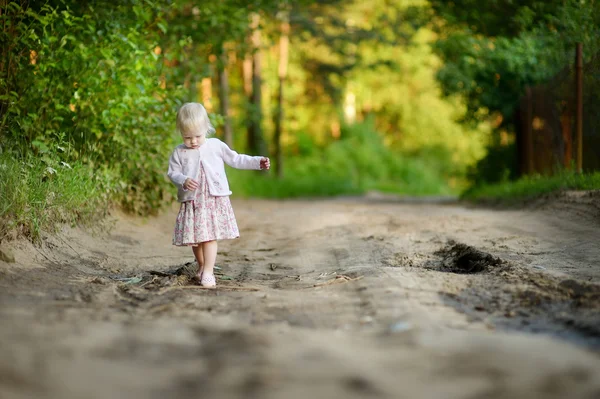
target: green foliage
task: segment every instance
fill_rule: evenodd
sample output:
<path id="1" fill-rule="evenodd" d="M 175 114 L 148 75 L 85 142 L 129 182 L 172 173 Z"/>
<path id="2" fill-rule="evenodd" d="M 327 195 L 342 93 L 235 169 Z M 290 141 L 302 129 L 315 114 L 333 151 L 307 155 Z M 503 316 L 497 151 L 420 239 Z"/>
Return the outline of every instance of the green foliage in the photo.
<path id="1" fill-rule="evenodd" d="M 392 151 L 384 144 L 382 136 L 374 130 L 372 124 L 364 123 L 346 127 L 342 131 L 342 139 L 321 149 L 316 147 L 310 155 L 298 156 L 290 156 L 287 160 L 284 179 L 278 180 L 270 176 L 264 176 L 264 172 L 257 174 L 246 171 L 229 170 L 230 184 L 235 195 L 279 198 L 321 196 L 364 193 L 371 190 L 413 195 L 429 195 L 452 194 L 452 189 L 448 186 L 446 178 L 420 158 Z"/>
<path id="2" fill-rule="evenodd" d="M 461 126 L 456 120 L 460 114 L 464 112 L 464 105 L 455 99 L 445 101 L 441 99 L 441 92 L 435 79 L 434 68 L 440 61 L 430 50 L 430 44 L 435 37 L 430 30 L 422 29 L 413 36 L 410 46 L 402 48 L 395 46 L 381 46 L 377 49 L 366 46 L 360 49 L 374 59 L 390 57 L 394 59 L 400 70 L 384 67 L 371 70 L 367 68 L 359 68 L 351 74 L 353 80 L 348 86 L 348 91 L 356 93 L 357 98 L 362 98 L 360 105 L 366 107 L 377 122 L 377 129 L 386 134 L 386 140 L 393 148 L 418 155 L 443 166 L 448 177 L 460 177 L 465 175 L 466 169 L 484 155 L 484 146 L 490 129 L 483 125 L 471 127 Z M 438 162 L 431 154 L 441 157 Z"/>
<path id="3" fill-rule="evenodd" d="M 375 56 L 368 49 L 406 48 L 412 46 L 412 39 L 416 32 L 425 25 L 427 15 L 420 11 L 424 2 L 420 0 L 395 0 L 391 1 L 377 0 L 367 2 L 335 0 L 331 1 L 320 1 L 309 8 L 297 3 L 291 12 L 292 31 L 300 33 L 291 38 L 296 41 L 293 46 L 298 49 L 303 68 L 310 77 L 305 94 L 310 101 L 314 102 L 339 104 L 345 93 L 345 83 L 352 80 L 352 72 L 357 70 L 381 72 L 381 68 L 397 72 L 400 67 L 398 58 L 381 51 Z"/>
<path id="4" fill-rule="evenodd" d="M 0 242 L 12 232 L 17 232 L 36 241 L 40 239 L 41 231 L 51 231 L 61 223 L 84 222 L 88 224 L 96 223 L 105 216 L 114 194 L 115 178 L 106 170 L 94 170 L 78 162 L 70 165 L 63 162 L 55 168 L 48 165 L 44 160 L 34 157 L 28 157 L 24 159 L 16 159 L 6 154 L 0 154 Z"/>
<path id="5" fill-rule="evenodd" d="M 163 192 L 167 184 L 162 177 L 164 155 L 172 146 L 173 117 L 181 91 L 178 87 L 168 88 L 160 83 L 168 78 L 162 58 L 154 51 L 160 38 L 162 16 L 158 2 L 146 2 L 129 6 L 92 7 L 64 1 L 53 7 L 47 5 L 37 8 L 19 9 L 17 5 L 8 6 L 8 13 L 2 13 L 3 21 L 14 26 L 14 31 L 3 31 L 3 41 L 8 43 L 8 51 L 15 59 L 4 69 L 1 90 L 10 92 L 12 97 L 2 104 L 7 111 L 3 114 L 2 143 L 6 151 L 22 156 L 29 153 L 66 162 L 79 161 L 94 167 L 107 166 L 120 174 L 121 201 L 126 210 L 144 214 L 157 210 L 164 203 Z M 56 147 L 57 138 L 65 144 Z"/>
<path id="6" fill-rule="evenodd" d="M 456 0 L 452 1 L 438 0 L 430 0 L 432 10 L 444 19 L 442 23 L 444 28 L 459 26 L 467 28 L 478 34 L 490 37 L 501 36 L 508 37 L 517 36 L 523 31 L 528 29 L 534 24 L 546 22 L 548 16 L 553 14 L 565 2 L 561 0 L 521 0 L 517 1 L 505 0 L 488 0 L 484 2 L 476 0 Z"/>
<path id="7" fill-rule="evenodd" d="M 526 0 L 517 2 L 508 0 L 496 0 L 485 2 L 470 0 L 458 0 L 450 2 L 439 0 L 430 0 L 432 9 L 437 18 L 433 18 L 434 28 L 440 37 L 434 48 L 443 62 L 438 71 L 437 76 L 445 96 L 464 99 L 467 108 L 461 120 L 469 125 L 487 121 L 495 123 L 494 135 L 514 132 L 514 112 L 527 87 L 547 82 L 559 73 L 563 73 L 571 67 L 574 61 L 575 43 L 583 43 L 585 61 L 589 60 L 600 52 L 600 5 L 599 1 L 577 0 Z M 489 158 L 479 164 L 476 181 L 500 181 L 502 176 L 516 177 L 515 154 L 507 153 L 515 147 L 499 147 L 500 140 L 495 139 L 490 146 Z M 598 80 L 591 76 L 585 90 L 592 89 Z M 572 88 L 567 95 L 571 96 Z"/>
<path id="8" fill-rule="evenodd" d="M 469 171 L 468 176 L 473 185 L 477 186 L 492 183 L 506 182 L 517 178 L 517 166 L 516 149 L 514 143 L 512 145 L 498 146 L 491 146 L 488 150 L 487 155 L 476 163 Z"/>
<path id="9" fill-rule="evenodd" d="M 537 198 L 545 194 L 567 190 L 600 190 L 600 172 L 588 174 L 580 174 L 570 171 L 563 171 L 551 177 L 545 176 L 527 176 L 515 181 L 473 187 L 462 195 L 463 199 L 482 202 L 488 202 L 492 201 L 504 203 L 510 203 Z"/>
<path id="10" fill-rule="evenodd" d="M 401 157 L 420 158 L 427 169 L 433 174 L 443 176 L 455 188 L 465 186 L 467 169 L 485 155 L 484 147 L 489 135 L 489 127 L 484 123 L 474 127 L 462 125 L 456 121 L 465 111 L 465 103 L 455 98 L 444 100 L 434 72 L 441 62 L 429 47 L 437 39 L 426 23 L 427 11 L 425 1 L 377 0 L 369 2 L 345 1 L 319 3 L 307 9 L 293 10 L 292 15 L 292 29 L 289 77 L 284 93 L 287 118 L 284 123 L 284 143 L 301 154 L 310 154 L 313 144 L 304 139 L 309 136 L 317 146 L 337 145 L 332 133 L 338 120 L 343 118 L 350 99 L 358 121 L 374 118 L 376 130 L 382 134 L 384 143 Z M 277 55 L 266 51 L 266 87 L 277 87 Z M 286 160 L 286 174 L 293 161 Z"/>
<path id="11" fill-rule="evenodd" d="M 439 71 L 437 77 L 441 83 L 445 95 L 459 94 L 466 100 L 467 108 L 464 119 L 472 122 L 488 118 L 491 112 L 500 112 L 505 123 L 510 123 L 515 107 L 526 86 L 534 84 L 548 78 L 557 71 L 554 65 L 550 66 L 548 59 L 540 56 L 549 46 L 548 40 L 536 40 L 530 37 L 516 38 L 479 38 L 468 32 L 458 32 L 437 43 L 437 50 L 444 54 L 445 64 Z"/>
<path id="12" fill-rule="evenodd" d="M 281 12 L 289 13 L 291 26 L 289 74 L 284 93 L 284 115 L 285 178 L 280 181 L 255 173 L 231 171 L 232 185 L 241 194 L 279 197 L 355 193 L 380 190 L 411 194 L 452 193 L 462 185 L 467 168 L 483 156 L 483 142 L 488 133 L 485 128 L 465 128 L 455 121 L 465 106 L 460 100 L 442 101 L 433 73 L 441 61 L 428 47 L 436 38 L 426 26 L 429 18 L 425 0 L 327 1 L 231 0 L 197 3 L 181 0 L 131 0 L 120 2 L 61 0 L 29 1 L 0 3 L 0 38 L 3 44 L 0 73 L 0 149 L 3 157 L 27 160 L 31 170 L 15 164 L 6 170 L 19 176 L 26 175 L 31 190 L 17 190 L 19 180 L 12 176 L 1 206 L 10 226 L 32 226 L 25 230 L 39 232 L 38 223 L 28 224 L 27 219 L 42 220 L 41 212 L 48 211 L 48 220 L 69 220 L 64 214 L 73 208 L 68 201 L 58 207 L 62 216 L 52 216 L 53 207 L 31 207 L 51 191 L 75 192 L 70 182 L 79 179 L 86 188 L 72 197 L 90 199 L 86 193 L 110 192 L 100 200 L 114 199 L 127 211 L 145 215 L 155 213 L 174 198 L 174 189 L 165 177 L 168 155 L 178 140 L 174 124 L 176 110 L 183 101 L 202 101 L 199 86 L 204 77 L 214 77 L 223 50 L 236 53 L 237 65 L 229 64 L 232 114 L 238 132 L 245 132 L 247 122 L 259 114 L 248 107 L 239 72 L 247 47 L 251 15 L 260 14 L 263 37 L 263 123 L 269 135 L 278 84 L 276 44 Z M 341 140 L 334 138 L 347 94 L 355 94 L 358 119 L 368 122 L 342 128 Z M 8 214 L 15 197 L 25 210 Z M 235 134 L 236 145 L 247 142 L 243 134 Z M 210 116 L 217 127 L 224 119 L 214 113 Z"/>
<path id="13" fill-rule="evenodd" d="M 494 1 L 495 5 L 513 9 L 509 14 L 491 14 L 483 10 L 493 10 L 487 4 L 467 0 L 456 3 L 456 7 L 441 6 L 447 2 L 433 1 L 434 6 L 446 19 L 438 29 L 443 33 L 435 48 L 445 62 L 437 74 L 445 95 L 459 94 L 466 99 L 467 107 L 466 119 L 472 121 L 487 118 L 494 112 L 501 112 L 504 124 L 510 126 L 514 109 L 527 85 L 533 85 L 546 81 L 574 60 L 575 42 L 583 42 L 587 59 L 600 51 L 600 5 L 595 2 L 581 2 L 573 0 L 557 2 L 528 1 L 529 5 L 507 1 Z M 502 19 L 519 26 L 519 30 L 507 32 L 503 29 L 494 30 L 493 26 L 502 26 Z M 477 14 L 478 10 L 484 15 Z M 472 19 L 480 21 L 475 23 Z"/>
<path id="14" fill-rule="evenodd" d="M 190 73 L 200 77 L 211 74 L 206 58 L 211 47 L 233 38 L 242 38 L 248 30 L 248 16 L 252 11 L 275 10 L 280 4 L 274 1 L 256 1 L 251 4 L 237 1 L 215 2 L 187 9 L 188 2 L 153 0 L 110 3 L 101 1 L 50 0 L 46 2 L 2 2 L 0 6 L 0 40 L 3 44 L 0 63 L 0 153 L 7 159 L 26 159 L 29 170 L 6 161 L 1 204 L 3 228 L 22 226 L 31 236 L 37 236 L 41 228 L 58 220 L 73 221 L 66 213 L 73 211 L 76 218 L 84 215 L 71 201 L 62 201 L 63 195 L 94 204 L 91 198 L 96 194 L 98 202 L 105 198 L 85 185 L 102 175 L 111 177 L 101 180 L 103 189 L 110 185 L 111 199 L 117 201 L 125 210 L 140 214 L 153 214 L 171 199 L 170 184 L 165 177 L 166 158 L 178 139 L 173 133 L 176 109 L 183 101 L 196 100 L 195 95 L 190 96 Z M 51 207 L 41 200 L 51 191 L 56 199 Z M 223 118 L 212 114 L 213 122 L 218 125 Z M 43 177 L 43 184 L 36 181 L 37 174 Z M 78 186 L 87 189 L 76 193 Z M 79 178 L 81 186 L 73 184 Z M 203 46 L 207 51 L 196 52 Z M 26 182 L 23 188 L 17 182 Z"/>

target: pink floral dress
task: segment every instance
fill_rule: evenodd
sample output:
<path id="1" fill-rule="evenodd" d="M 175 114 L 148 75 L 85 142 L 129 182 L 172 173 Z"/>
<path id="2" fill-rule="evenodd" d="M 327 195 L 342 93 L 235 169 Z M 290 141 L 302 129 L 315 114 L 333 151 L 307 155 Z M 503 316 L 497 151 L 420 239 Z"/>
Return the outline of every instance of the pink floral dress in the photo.
<path id="1" fill-rule="evenodd" d="M 230 239 L 234 239 L 239 237 L 239 231 L 231 203 L 228 196 L 210 196 L 207 178 L 201 163 L 198 179 L 199 187 L 196 191 L 194 200 L 183 202 L 177 215 L 173 239 L 173 245 L 182 246 L 194 245 L 203 242 L 215 240 Z"/>

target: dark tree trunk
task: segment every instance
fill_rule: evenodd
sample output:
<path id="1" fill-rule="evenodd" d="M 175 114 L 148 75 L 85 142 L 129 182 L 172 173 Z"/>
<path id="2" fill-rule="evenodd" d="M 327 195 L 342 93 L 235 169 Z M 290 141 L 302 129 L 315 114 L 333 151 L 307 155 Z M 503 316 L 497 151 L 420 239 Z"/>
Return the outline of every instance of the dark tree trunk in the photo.
<path id="1" fill-rule="evenodd" d="M 252 33 L 251 40 L 253 53 L 251 57 L 252 63 L 252 91 L 249 112 L 248 147 L 248 151 L 254 155 L 266 155 L 265 144 L 262 135 L 262 95 L 261 88 L 262 82 L 261 53 L 260 48 L 261 40 L 259 27 L 260 17 L 257 13 L 252 16 Z"/>
<path id="2" fill-rule="evenodd" d="M 283 96 L 285 80 L 287 76 L 288 53 L 289 45 L 289 23 L 285 20 L 281 25 L 281 33 L 279 45 L 279 54 L 280 52 L 278 73 L 279 81 L 279 86 L 277 104 L 277 109 L 275 117 L 274 149 L 275 151 L 275 168 L 276 176 L 279 178 L 283 177 L 283 157 L 281 145 L 282 126 L 284 115 Z"/>
<path id="3" fill-rule="evenodd" d="M 218 66 L 219 94 L 220 112 L 224 119 L 224 140 L 227 145 L 231 147 L 233 144 L 233 139 L 231 123 L 229 113 L 229 83 L 227 66 L 228 64 L 228 59 L 226 49 L 222 48 L 222 52 L 217 64 Z"/>

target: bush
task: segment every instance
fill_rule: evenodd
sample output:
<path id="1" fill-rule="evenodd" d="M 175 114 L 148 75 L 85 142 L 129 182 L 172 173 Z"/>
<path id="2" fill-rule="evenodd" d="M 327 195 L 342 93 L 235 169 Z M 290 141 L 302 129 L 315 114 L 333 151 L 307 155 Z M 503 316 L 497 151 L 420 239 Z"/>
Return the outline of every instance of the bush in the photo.
<path id="1" fill-rule="evenodd" d="M 126 5 L 109 5 L 96 9 L 91 3 L 64 0 L 54 2 L 57 6 L 33 4 L 23 9 L 15 1 L 0 7 L 0 21 L 11 28 L 0 31 L 0 38 L 12 60 L 1 72 L 0 91 L 7 94 L 0 97 L 1 116 L 1 145 L 5 150 L 24 158 L 43 152 L 52 157 L 55 141 L 60 140 L 68 150 L 57 153 L 64 162 L 87 164 L 93 169 L 105 167 L 116 171 L 120 177 L 121 196 L 116 198 L 126 210 L 141 214 L 153 213 L 164 204 L 167 184 L 161 177 L 164 173 L 164 155 L 172 148 L 171 133 L 174 129 L 174 114 L 178 104 L 174 99 L 183 98 L 181 88 L 164 84 L 169 78 L 169 69 L 164 67 L 164 57 L 157 49 L 164 28 L 159 2 L 148 1 Z"/>
<path id="2" fill-rule="evenodd" d="M 516 179 L 518 175 L 517 157 L 516 156 L 517 152 L 515 144 L 501 146 L 492 146 L 488 147 L 487 155 L 479 161 L 469 172 L 469 177 L 475 186 L 481 185 L 498 183 Z"/>

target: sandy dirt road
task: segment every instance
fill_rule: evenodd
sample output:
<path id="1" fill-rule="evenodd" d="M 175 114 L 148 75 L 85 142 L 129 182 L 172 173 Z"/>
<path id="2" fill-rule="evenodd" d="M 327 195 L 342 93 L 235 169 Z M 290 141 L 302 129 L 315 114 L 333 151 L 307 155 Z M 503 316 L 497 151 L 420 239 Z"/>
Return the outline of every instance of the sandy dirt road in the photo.
<path id="1" fill-rule="evenodd" d="M 175 211 L 146 221 L 119 216 L 111 232 L 93 234 L 75 228 L 47 238 L 40 248 L 21 241 L 8 243 L 18 262 L 0 264 L 0 398 L 329 398 L 600 398 L 600 193 L 569 193 L 519 210 L 470 208 L 459 204 L 387 199 L 379 197 L 309 201 L 283 201 L 233 200 L 242 238 L 219 243 L 219 289 L 208 290 L 195 287 L 188 276 L 193 267 L 191 251 L 169 245 Z"/>

